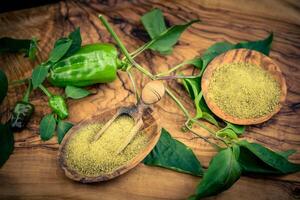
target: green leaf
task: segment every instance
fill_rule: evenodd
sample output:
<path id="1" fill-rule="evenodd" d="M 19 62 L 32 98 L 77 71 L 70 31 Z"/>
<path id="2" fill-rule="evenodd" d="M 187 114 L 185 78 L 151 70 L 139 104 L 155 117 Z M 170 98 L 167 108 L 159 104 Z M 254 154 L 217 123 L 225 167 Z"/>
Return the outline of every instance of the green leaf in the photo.
<path id="1" fill-rule="evenodd" d="M 38 50 L 37 39 L 35 38 L 33 38 L 30 43 L 30 46 L 28 52 L 28 56 L 31 61 L 35 60 L 36 56 L 37 48 Z"/>
<path id="2" fill-rule="evenodd" d="M 241 146 L 240 149 L 240 155 L 238 161 L 240 164 L 241 165 L 243 174 L 280 174 L 282 173 L 268 165 L 260 159 L 245 147 Z"/>
<path id="3" fill-rule="evenodd" d="M 262 40 L 245 42 L 241 42 L 236 44 L 232 44 L 227 42 L 222 42 L 216 43 L 210 47 L 206 50 L 202 57 L 203 63 L 203 71 L 207 66 L 214 58 L 223 53 L 229 50 L 243 48 L 254 50 L 258 51 L 266 55 L 269 55 L 270 50 L 272 41 L 273 41 L 273 33 L 271 33 L 268 37 Z"/>
<path id="4" fill-rule="evenodd" d="M 198 79 L 183 79 L 183 82 L 182 82 L 185 88 L 188 92 L 191 98 L 194 100 L 196 97 L 201 91 L 200 85 L 198 81 Z"/>
<path id="5" fill-rule="evenodd" d="M 182 143 L 172 138 L 170 134 L 164 129 L 162 129 L 161 136 L 158 142 L 154 148 L 150 153 L 144 160 L 143 163 L 147 165 L 157 166 L 166 168 L 180 172 L 186 173 L 198 176 L 201 176 L 203 173 L 202 168 L 200 163 L 194 154 L 192 150 Z"/>
<path id="6" fill-rule="evenodd" d="M 3 53 L 16 53 L 18 52 L 25 53 L 25 56 L 30 56 L 28 57 L 32 60 L 35 58 L 35 54 L 37 49 L 37 40 L 35 39 L 30 40 L 28 39 L 17 39 L 5 37 L 1 38 L 0 39 L 0 54 Z"/>
<path id="7" fill-rule="evenodd" d="M 266 55 L 269 55 L 270 50 L 272 41 L 273 41 L 273 33 L 271 33 L 268 37 L 263 40 L 254 41 L 248 42 L 243 42 L 236 44 L 234 48 L 236 49 L 240 48 L 244 48 L 258 51 Z"/>
<path id="8" fill-rule="evenodd" d="M 162 54 L 169 54 L 172 52 L 172 48 L 177 42 L 182 32 L 192 24 L 196 22 L 199 22 L 199 20 L 191 20 L 190 22 L 180 25 L 176 25 L 171 27 L 167 29 L 165 23 L 164 18 L 162 13 L 159 9 L 155 9 L 145 14 L 141 19 L 144 26 L 148 33 L 152 39 L 152 40 L 145 45 L 146 47 L 151 49 L 152 50 L 160 52 Z"/>
<path id="9" fill-rule="evenodd" d="M 51 139 L 54 133 L 56 126 L 56 121 L 53 114 L 49 114 L 44 116 L 40 123 L 39 132 L 40 130 L 40 136 L 43 141 L 45 141 Z"/>
<path id="10" fill-rule="evenodd" d="M 81 38 L 80 29 L 78 26 L 74 31 L 69 34 L 68 38 L 72 40 L 72 43 L 66 54 L 65 53 L 64 58 L 67 57 L 71 56 L 73 54 L 81 48 L 82 39 Z"/>
<path id="11" fill-rule="evenodd" d="M 218 122 L 213 115 L 214 114 L 209 114 L 213 112 L 206 113 L 208 112 L 203 112 L 203 114 L 202 119 L 203 119 L 215 125 L 215 126 L 219 126 L 219 123 Z"/>
<path id="12" fill-rule="evenodd" d="M 245 140 L 243 140 L 238 143 L 241 147 L 241 148 L 245 148 L 241 154 L 239 161 L 241 164 L 245 173 L 249 172 L 254 173 L 275 173 L 286 174 L 295 172 L 300 171 L 300 165 L 289 162 L 286 157 L 262 146 L 262 145 L 255 143 L 250 143 Z M 250 158 L 251 159 L 251 163 L 249 165 L 249 163 Z M 264 163 L 264 165 L 260 164 Z"/>
<path id="13" fill-rule="evenodd" d="M 231 129 L 221 129 L 223 130 L 219 130 L 216 134 L 221 137 L 226 137 L 232 139 L 238 139 L 238 137 L 236 133 L 237 132 L 235 132 Z"/>
<path id="14" fill-rule="evenodd" d="M 210 196 L 215 195 L 229 188 L 240 178 L 241 172 L 241 167 L 237 161 L 237 157 L 239 153 L 237 147 L 233 148 L 228 148 L 220 151 L 211 161 L 208 169 L 199 185 L 197 187 L 195 195 L 194 195 L 188 199 L 198 199 Z"/>
<path id="15" fill-rule="evenodd" d="M 242 125 L 238 125 L 227 122 L 225 123 L 227 124 L 225 128 L 226 129 L 231 129 L 236 133 L 239 135 L 243 134 L 245 132 L 246 126 Z"/>
<path id="16" fill-rule="evenodd" d="M 148 48 L 149 48 L 152 50 L 157 51 L 163 54 L 170 54 L 172 51 L 172 47 L 176 44 L 179 39 L 179 38 L 183 31 L 191 25 L 196 22 L 199 22 L 199 20 L 193 20 L 189 22 L 181 25 L 176 25 L 171 27 L 166 30 L 149 42 L 149 44 Z"/>
<path id="17" fill-rule="evenodd" d="M 286 158 L 286 159 L 293 154 L 297 152 L 296 150 L 292 149 L 284 151 L 280 152 L 277 152 L 277 154 L 278 154 Z"/>
<path id="18" fill-rule="evenodd" d="M 215 118 L 213 114 L 210 110 L 206 104 L 202 95 L 201 89 L 200 86 L 200 79 L 196 78 L 197 79 L 183 79 L 183 81 L 182 82 L 185 88 L 188 92 L 190 96 L 194 101 L 194 102 L 196 109 L 196 114 L 195 118 L 199 119 L 203 119 L 217 126 L 219 126 L 218 122 Z M 200 64 L 199 61 L 198 64 Z"/>
<path id="19" fill-rule="evenodd" d="M 80 88 L 72 86 L 66 86 L 65 91 L 67 97 L 70 98 L 75 99 L 79 99 L 87 96 L 91 94 L 89 91 L 82 88 Z"/>
<path id="20" fill-rule="evenodd" d="M 13 133 L 10 128 L 9 125 L 9 123 L 5 124 L 0 124 L 0 166 L 1 168 L 8 159 L 11 153 L 13 152 L 14 148 L 14 138 Z"/>
<path id="21" fill-rule="evenodd" d="M 167 29 L 165 23 L 163 15 L 161 11 L 161 10 L 156 8 L 142 16 L 141 19 L 142 22 L 144 26 L 151 38 L 152 39 L 156 38 L 157 37 L 163 32 Z"/>
<path id="22" fill-rule="evenodd" d="M 0 104 L 1 104 L 5 97 L 6 97 L 8 89 L 8 81 L 6 75 L 2 69 L 0 69 L 0 86 L 1 84 L 0 89 Z"/>
<path id="23" fill-rule="evenodd" d="M 214 58 L 223 53 L 229 50 L 234 49 L 234 45 L 230 43 L 226 42 L 219 42 L 214 44 L 206 50 L 201 58 L 202 58 L 203 62 L 203 70 L 207 67 L 208 63 L 212 61 Z"/>
<path id="24" fill-rule="evenodd" d="M 39 85 L 43 83 L 43 82 L 46 78 L 48 74 L 49 69 L 49 65 L 45 64 L 42 64 L 33 69 L 31 80 L 32 78 L 32 85 L 35 90 Z"/>
<path id="25" fill-rule="evenodd" d="M 50 53 L 50 55 L 48 59 L 49 62 L 54 63 L 58 62 L 67 52 L 70 48 L 72 44 L 72 40 L 68 38 L 62 38 L 58 40 L 57 40 L 54 46 L 54 47 Z"/>
<path id="26" fill-rule="evenodd" d="M 192 65 L 197 68 L 200 69 L 202 68 L 203 62 L 201 58 L 195 58 L 190 60 L 184 61 L 185 64 L 189 64 Z"/>
<path id="27" fill-rule="evenodd" d="M 72 129 L 73 124 L 69 122 L 59 120 L 58 123 L 57 127 L 58 141 L 59 145 L 61 143 L 65 135 L 69 130 L 71 127 Z"/>

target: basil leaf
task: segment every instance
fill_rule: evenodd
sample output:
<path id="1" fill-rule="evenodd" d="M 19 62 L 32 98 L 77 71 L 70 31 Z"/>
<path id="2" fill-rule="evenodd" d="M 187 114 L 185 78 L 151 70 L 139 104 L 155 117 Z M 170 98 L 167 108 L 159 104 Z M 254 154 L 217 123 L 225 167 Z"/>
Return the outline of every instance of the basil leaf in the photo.
<path id="1" fill-rule="evenodd" d="M 191 25 L 196 22 L 199 22 L 199 20 L 191 20 L 190 22 L 180 25 L 176 25 L 171 27 L 166 30 L 149 42 L 148 48 L 149 48 L 152 50 L 160 52 L 162 54 L 170 54 L 172 51 L 172 47 L 176 44 L 179 39 L 179 38 L 183 31 Z"/>
<path id="2" fill-rule="evenodd" d="M 72 129 L 73 124 L 69 122 L 59 120 L 58 123 L 57 127 L 58 141 L 59 145 L 61 143 L 65 135 L 69 130 L 71 127 Z"/>
<path id="3" fill-rule="evenodd" d="M 42 64 L 33 69 L 31 80 L 32 78 L 32 85 L 35 90 L 39 85 L 43 83 L 43 82 L 46 78 L 48 74 L 49 68 L 50 66 L 46 64 Z"/>
<path id="4" fill-rule="evenodd" d="M 68 38 L 72 40 L 72 43 L 66 54 L 65 53 L 64 58 L 67 57 L 71 56 L 73 54 L 81 48 L 82 39 L 81 38 L 80 29 L 78 26 L 74 31 L 69 34 Z"/>
<path id="5" fill-rule="evenodd" d="M 0 104 L 1 104 L 5 97 L 6 97 L 8 89 L 8 81 L 6 75 L 2 69 L 0 69 L 0 86 L 1 84 L 0 91 Z"/>
<path id="6" fill-rule="evenodd" d="M 220 151 L 211 161 L 208 169 L 199 185 L 197 187 L 195 195 L 192 196 L 188 199 L 199 199 L 205 197 L 211 196 L 219 193 L 229 188 L 240 178 L 241 172 L 241 168 L 237 160 L 239 152 L 238 146 L 234 148 L 228 148 Z"/>
<path id="7" fill-rule="evenodd" d="M 14 138 L 13 133 L 10 128 L 8 123 L 6 124 L 0 124 L 0 166 L 1 168 L 8 159 L 11 153 L 13 152 L 14 148 Z"/>
<path id="8" fill-rule="evenodd" d="M 82 88 L 80 88 L 72 86 L 66 86 L 65 91 L 67 97 L 74 99 L 79 99 L 87 96 L 91 94 L 89 91 Z"/>
<path id="9" fill-rule="evenodd" d="M 25 53 L 25 56 L 29 56 L 29 57 L 32 61 L 35 57 L 35 55 L 37 48 L 37 40 L 35 39 L 30 40 L 26 39 L 17 39 L 5 37 L 1 38 L 0 39 L 0 54 L 3 53 L 16 53 L 18 52 Z"/>
<path id="10" fill-rule="evenodd" d="M 67 38 L 60 38 L 62 39 L 57 40 L 54 46 L 54 47 L 50 53 L 50 55 L 48 59 L 49 62 L 54 63 L 58 62 L 67 52 L 71 46 L 72 44 L 72 40 Z"/>
<path id="11" fill-rule="evenodd" d="M 172 138 L 170 134 L 164 129 L 162 129 L 161 136 L 158 142 L 154 148 L 150 153 L 144 160 L 143 163 L 147 165 L 163 167 L 180 172 L 186 173 L 198 176 L 201 176 L 203 173 L 202 168 L 200 163 L 194 154 L 192 150 L 182 143 Z"/>
<path id="12" fill-rule="evenodd" d="M 163 32 L 167 29 L 166 26 L 164 18 L 161 10 L 156 8 L 142 16 L 141 19 L 142 22 L 144 26 L 151 38 L 152 39 L 156 38 L 157 37 Z"/>
<path id="13" fill-rule="evenodd" d="M 56 121 L 53 114 L 49 114 L 44 116 L 40 123 L 39 132 L 40 130 L 40 136 L 43 141 L 45 141 L 51 139 L 54 133 L 56 126 Z"/>
<path id="14" fill-rule="evenodd" d="M 241 140 L 238 144 L 242 147 L 246 149 L 247 150 L 242 150 L 245 152 L 243 157 L 239 158 L 239 161 L 243 167 L 244 172 L 261 173 L 268 173 L 264 171 L 267 169 L 270 171 L 275 173 L 286 174 L 295 172 L 300 171 L 300 165 L 289 162 L 286 157 L 283 156 L 262 146 L 262 145 L 255 143 L 250 143 L 245 140 Z M 252 160 L 251 164 L 248 164 L 248 160 L 250 160 L 251 158 Z M 263 168 L 259 166 L 262 164 L 260 163 L 264 163 Z M 250 157 L 246 161 L 245 157 Z"/>

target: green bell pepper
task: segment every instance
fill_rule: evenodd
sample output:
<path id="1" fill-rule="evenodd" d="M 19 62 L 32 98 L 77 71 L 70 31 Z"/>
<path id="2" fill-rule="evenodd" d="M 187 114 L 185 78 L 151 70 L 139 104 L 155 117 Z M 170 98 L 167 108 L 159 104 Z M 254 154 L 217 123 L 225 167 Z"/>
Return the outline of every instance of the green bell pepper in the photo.
<path id="1" fill-rule="evenodd" d="M 106 44 L 90 44 L 84 46 L 73 55 L 64 59 L 53 65 L 50 69 L 48 80 L 52 85 L 60 87 L 64 87 L 68 85 L 81 87 L 91 85 L 98 83 L 106 83 L 115 80 L 116 76 L 117 69 L 121 69 L 124 65 L 118 58 L 118 53 L 116 48 L 111 44 Z"/>

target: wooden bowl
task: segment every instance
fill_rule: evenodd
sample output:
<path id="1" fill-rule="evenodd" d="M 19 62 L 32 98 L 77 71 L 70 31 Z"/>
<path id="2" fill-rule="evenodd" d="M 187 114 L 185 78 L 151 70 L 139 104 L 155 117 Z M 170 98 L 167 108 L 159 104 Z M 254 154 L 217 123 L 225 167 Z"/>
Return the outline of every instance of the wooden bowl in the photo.
<path id="1" fill-rule="evenodd" d="M 69 168 L 66 162 L 66 148 L 68 143 L 77 132 L 83 127 L 89 124 L 96 123 L 104 123 L 108 121 L 116 112 L 119 108 L 115 108 L 85 120 L 76 125 L 71 128 L 65 136 L 60 146 L 59 151 L 59 160 L 58 158 L 59 165 L 64 172 L 67 177 L 73 180 L 78 181 L 84 183 L 90 183 L 95 182 L 106 181 L 112 179 L 121 175 L 127 172 L 133 168 L 141 162 L 150 152 L 154 147 L 158 141 L 160 137 L 161 132 L 161 128 L 158 124 L 158 119 L 151 108 L 147 108 L 142 118 L 144 122 L 142 129 L 149 137 L 149 141 L 145 149 L 141 151 L 138 155 L 128 162 L 123 165 L 118 167 L 115 171 L 108 173 L 95 177 L 90 177 L 84 176 Z"/>
<path id="2" fill-rule="evenodd" d="M 230 50 L 218 56 L 210 62 L 205 71 L 203 75 L 201 83 L 203 95 L 206 102 L 208 106 L 213 113 L 219 117 L 224 120 L 235 124 L 244 125 L 258 124 L 264 122 L 268 120 L 280 110 L 286 98 L 287 88 L 285 80 L 280 69 L 272 59 L 259 52 L 253 50 L 243 49 L 238 49 L 234 50 Z M 250 63 L 261 67 L 270 73 L 280 85 L 281 93 L 278 106 L 274 110 L 274 111 L 264 116 L 256 118 L 238 118 L 230 115 L 224 112 L 213 102 L 208 98 L 208 92 L 209 94 L 208 88 L 210 79 L 214 71 L 215 70 L 225 64 L 232 63 L 240 63 L 243 62 Z"/>

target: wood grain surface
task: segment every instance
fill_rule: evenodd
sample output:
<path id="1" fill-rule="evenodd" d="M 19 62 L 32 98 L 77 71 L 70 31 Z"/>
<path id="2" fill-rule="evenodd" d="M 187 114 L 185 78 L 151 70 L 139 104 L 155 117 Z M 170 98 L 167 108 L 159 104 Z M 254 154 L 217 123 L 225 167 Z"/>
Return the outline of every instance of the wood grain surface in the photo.
<path id="1" fill-rule="evenodd" d="M 245 1 L 233 0 L 223 1 L 219 0 L 133 1 L 63 1 L 59 3 L 36 8 L 0 14 L 0 37 L 7 36 L 21 38 L 30 38 L 34 36 L 40 39 L 40 49 L 37 60 L 33 64 L 21 55 L 10 54 L 0 57 L 0 66 L 8 75 L 10 81 L 29 77 L 34 66 L 46 59 L 56 39 L 67 34 L 76 27 L 80 26 L 84 44 L 95 42 L 114 42 L 96 16 L 103 13 L 131 52 L 149 39 L 139 20 L 144 13 L 155 7 L 162 9 L 169 25 L 177 24 L 199 17 L 203 22 L 195 24 L 183 34 L 172 55 L 164 57 L 152 52 L 147 52 L 136 59 L 154 73 L 161 72 L 182 61 L 200 55 L 213 43 L 220 41 L 238 42 L 242 40 L 256 40 L 264 38 L 273 30 L 275 36 L 270 56 L 278 64 L 286 78 L 288 90 L 286 102 L 280 112 L 266 123 L 249 127 L 245 136 L 249 140 L 263 144 L 275 150 L 295 149 L 299 152 L 291 156 L 291 160 L 300 164 L 300 21 L 299 0 L 261 0 Z M 87 185 L 74 182 L 65 177 L 57 162 L 58 146 L 56 137 L 46 142 L 40 141 L 38 127 L 42 116 L 50 112 L 45 95 L 36 89 L 30 98 L 36 107 L 36 111 L 26 130 L 15 134 L 15 150 L 6 164 L 0 170 L 0 199 L 156 199 L 185 199 L 194 192 L 199 178 L 141 164 L 130 172 L 109 182 Z M 277 177 L 243 177 L 229 190 L 210 199 L 291 199 L 300 198 L 300 173 Z M 117 80 L 112 83 L 89 87 L 97 93 L 81 100 L 68 100 L 70 112 L 69 121 L 75 123 L 123 103 L 133 102 L 135 98 L 128 77 L 119 71 Z M 211 146 L 189 133 L 181 133 L 180 128 L 184 120 L 183 114 L 169 97 L 165 97 L 155 106 L 155 111 L 159 113 L 163 126 L 176 138 L 192 148 L 205 168 L 215 152 Z M 9 86 L 9 93 L 0 109 L 2 122 L 9 117 L 9 112 L 17 100 L 21 99 L 25 85 Z M 175 81 L 168 81 L 168 85 L 182 101 L 189 111 L 194 112 L 193 104 L 181 85 Z M 139 73 L 135 72 L 139 88 L 146 84 L 148 80 Z M 47 85 L 52 92 L 62 93 L 62 90 Z M 208 136 L 207 132 L 198 127 L 203 136 Z"/>

